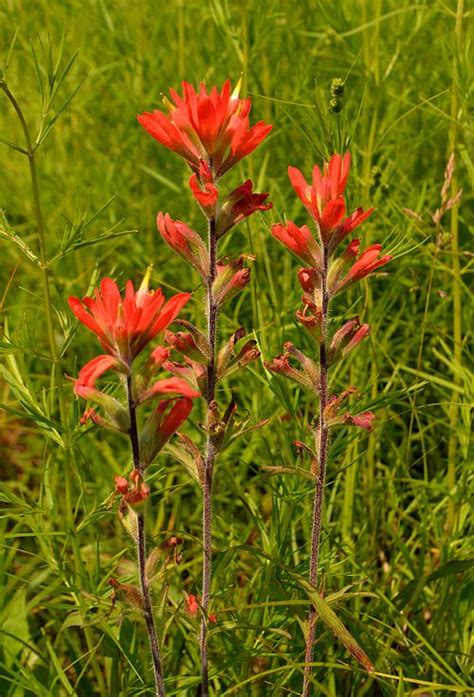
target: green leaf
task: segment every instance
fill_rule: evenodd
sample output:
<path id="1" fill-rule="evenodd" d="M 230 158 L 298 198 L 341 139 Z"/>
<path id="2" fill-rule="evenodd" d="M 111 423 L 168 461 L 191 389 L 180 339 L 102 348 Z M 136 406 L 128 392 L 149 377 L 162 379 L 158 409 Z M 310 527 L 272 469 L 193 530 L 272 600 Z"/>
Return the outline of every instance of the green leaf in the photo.
<path id="1" fill-rule="evenodd" d="M 368 672 L 373 672 L 375 667 L 363 649 L 354 638 L 334 612 L 330 606 L 319 594 L 309 582 L 301 576 L 287 569 L 288 574 L 295 579 L 304 590 L 313 604 L 318 615 L 324 623 L 335 635 L 347 649 Z"/>

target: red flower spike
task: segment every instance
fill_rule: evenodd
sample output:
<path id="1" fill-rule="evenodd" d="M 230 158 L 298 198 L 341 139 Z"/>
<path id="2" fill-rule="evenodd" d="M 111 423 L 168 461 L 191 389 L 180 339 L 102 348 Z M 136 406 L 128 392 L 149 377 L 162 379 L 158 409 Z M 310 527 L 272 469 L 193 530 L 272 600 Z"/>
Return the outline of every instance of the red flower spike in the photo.
<path id="1" fill-rule="evenodd" d="M 266 193 L 253 193 L 253 184 L 251 180 L 248 180 L 231 192 L 224 200 L 220 208 L 218 221 L 217 234 L 218 238 L 222 237 L 227 231 L 255 212 L 259 210 L 263 211 L 271 209 L 273 205 L 271 202 L 264 203 L 270 194 Z"/>
<path id="2" fill-rule="evenodd" d="M 364 212 L 360 207 L 344 220 L 345 204 L 343 196 L 350 168 L 350 154 L 346 153 L 342 158 L 339 154 L 333 155 L 329 162 L 325 162 L 322 174 L 317 164 L 313 167 L 312 184 L 307 183 L 302 173 L 295 167 L 288 167 L 288 175 L 295 191 L 306 208 L 317 224 L 322 243 L 328 247 L 330 253 L 352 230 L 366 220 L 373 211 L 373 209 Z"/>
<path id="3" fill-rule="evenodd" d="M 199 272 L 202 277 L 206 277 L 208 273 L 208 256 L 206 247 L 201 237 L 184 223 L 180 221 L 175 221 L 167 214 L 159 213 L 156 220 L 158 229 L 164 241 L 177 253 Z"/>
<path id="4" fill-rule="evenodd" d="M 187 82 L 182 82 L 183 96 L 178 95 L 174 90 L 170 90 L 172 102 L 165 100 L 165 106 L 169 109 L 167 115 L 158 110 L 142 114 L 137 117 L 139 122 L 156 140 L 185 159 L 195 172 L 199 171 L 200 162 L 203 158 L 211 168 L 215 176 L 219 177 L 244 157 L 249 154 L 265 139 L 272 127 L 260 122 L 251 127 L 248 116 L 251 106 L 251 100 L 238 98 L 238 85 L 232 94 L 230 81 L 226 80 L 220 93 L 215 86 L 208 92 L 205 85 L 201 83 L 198 92 Z"/>
<path id="5" fill-rule="evenodd" d="M 296 255 L 306 263 L 310 264 L 312 267 L 321 268 L 321 251 L 319 246 L 308 227 L 304 225 L 301 227 L 296 226 L 292 221 L 288 221 L 286 226 L 282 224 L 277 224 L 273 225 L 271 231 L 273 236 L 277 239 Z"/>
<path id="6" fill-rule="evenodd" d="M 165 303 L 162 290 L 148 291 L 149 269 L 137 293 L 131 281 L 127 282 L 123 299 L 115 282 L 109 278 L 103 279 L 99 289 L 95 290 L 94 298 L 86 297 L 81 300 L 75 297 L 69 297 L 69 304 L 77 319 L 95 333 L 105 352 L 129 365 L 156 335 L 165 329 L 173 321 L 190 297 L 190 293 L 180 293 L 172 297 Z"/>

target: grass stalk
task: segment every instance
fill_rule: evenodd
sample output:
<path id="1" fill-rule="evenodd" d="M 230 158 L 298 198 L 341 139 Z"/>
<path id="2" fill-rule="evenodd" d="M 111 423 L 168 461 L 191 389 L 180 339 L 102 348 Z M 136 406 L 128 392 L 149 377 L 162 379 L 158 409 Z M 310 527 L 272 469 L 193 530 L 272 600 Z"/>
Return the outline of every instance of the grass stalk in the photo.
<path id="1" fill-rule="evenodd" d="M 46 246 L 44 222 L 41 207 L 36 162 L 36 149 L 33 145 L 28 124 L 20 105 L 4 81 L 0 79 L 0 87 L 8 99 L 17 115 L 23 131 L 26 145 L 26 154 L 28 158 L 34 210 L 38 239 L 39 253 L 47 331 L 50 355 L 53 363 L 53 381 L 57 394 L 61 418 L 65 423 L 66 407 L 60 365 L 60 359 L 54 336 L 53 307 L 51 299 L 50 280 Z"/>
<path id="2" fill-rule="evenodd" d="M 454 491 L 456 484 L 456 470 L 458 447 L 457 425 L 458 419 L 458 394 L 457 389 L 461 383 L 462 359 L 462 292 L 460 276 L 459 222 L 458 207 L 454 206 L 451 210 L 450 226 L 452 261 L 452 284 L 453 322 L 452 326 L 453 336 L 453 378 L 454 388 L 452 392 L 449 413 L 449 427 L 447 485 L 449 493 L 447 523 L 447 532 L 449 537 L 456 527 L 456 508 L 454 496 Z M 453 61 L 453 73 L 451 107 L 450 152 L 456 152 L 458 141 L 458 107 L 459 109 L 457 78 L 457 56 L 455 53 Z M 455 29 L 455 42 L 460 56 L 462 48 L 464 0 L 458 0 L 457 5 Z M 456 174 L 452 177 L 451 190 L 454 196 L 457 190 Z"/>

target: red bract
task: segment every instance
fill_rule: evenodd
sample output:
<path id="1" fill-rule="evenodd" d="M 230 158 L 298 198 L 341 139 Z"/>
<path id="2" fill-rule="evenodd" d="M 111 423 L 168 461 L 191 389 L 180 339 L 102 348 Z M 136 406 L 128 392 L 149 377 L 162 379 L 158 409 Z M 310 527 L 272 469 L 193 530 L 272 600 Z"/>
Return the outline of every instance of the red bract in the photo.
<path id="1" fill-rule="evenodd" d="M 116 493 L 120 494 L 129 505 L 138 505 L 144 502 L 149 497 L 150 491 L 149 487 L 144 483 L 142 475 L 138 470 L 134 469 L 130 476 L 132 483 L 129 482 L 125 477 L 117 475 L 114 477 Z"/>
<path id="2" fill-rule="evenodd" d="M 99 355 L 87 363 L 80 371 L 77 379 L 74 380 L 74 393 L 79 396 L 85 399 L 90 399 L 92 394 L 94 394 L 96 380 L 105 372 L 113 367 L 120 368 L 121 364 L 114 356 L 108 355 Z"/>
<path id="3" fill-rule="evenodd" d="M 156 140 L 185 159 L 194 171 L 198 172 L 201 158 L 207 162 L 215 175 L 219 177 L 258 146 L 273 128 L 261 121 L 251 127 L 248 116 L 251 108 L 251 99 L 239 99 L 238 88 L 231 93 L 231 85 L 228 79 L 220 92 L 214 86 L 208 94 L 206 86 L 201 82 L 198 92 L 187 82 L 182 82 L 183 96 L 170 89 L 170 93 L 173 103 L 165 98 L 164 102 L 169 114 L 157 110 L 139 115 L 137 120 Z"/>
<path id="4" fill-rule="evenodd" d="M 177 394 L 191 399 L 200 396 L 200 393 L 196 390 L 191 388 L 186 381 L 178 377 L 173 377 L 171 378 L 165 378 L 157 381 L 138 396 L 137 404 L 141 404 L 159 394 Z"/>
<path id="5" fill-rule="evenodd" d="M 234 190 L 225 198 L 219 211 L 219 216 L 217 228 L 217 235 L 220 237 L 231 228 L 258 210 L 267 210 L 271 209 L 273 204 L 270 202 L 265 202 L 268 197 L 269 193 L 254 193 L 252 180 L 248 180 Z"/>
<path id="6" fill-rule="evenodd" d="M 180 221 L 174 221 L 168 214 L 158 213 L 157 220 L 157 227 L 165 242 L 183 258 L 187 261 L 204 277 L 208 274 L 208 254 L 204 242 L 198 234 L 184 223 Z"/>
<path id="7" fill-rule="evenodd" d="M 329 246 L 331 252 L 338 245 L 340 241 L 359 225 L 372 213 L 373 209 L 366 211 L 360 208 L 344 219 L 346 208 L 343 196 L 350 168 L 350 154 L 346 153 L 343 158 L 337 154 L 333 155 L 329 162 L 324 162 L 323 174 L 317 165 L 314 165 L 312 175 L 312 185 L 307 183 L 301 171 L 294 167 L 288 167 L 288 175 L 295 191 L 310 214 L 317 223 L 322 243 Z"/>
<path id="8" fill-rule="evenodd" d="M 217 262 L 217 276 L 213 284 L 213 291 L 216 302 L 220 304 L 231 299 L 250 283 L 250 277 L 251 269 L 243 267 L 244 261 L 244 255 L 235 260 L 225 263 L 223 259 Z"/>
<path id="9" fill-rule="evenodd" d="M 296 226 L 292 221 L 288 221 L 286 225 L 280 224 L 273 225 L 271 231 L 273 236 L 283 244 L 298 257 L 313 267 L 319 267 L 321 263 L 321 251 L 308 226 L 304 225 L 301 227 Z"/>
<path id="10" fill-rule="evenodd" d="M 199 605 L 196 596 L 192 594 L 191 594 L 186 597 L 186 606 L 187 612 L 193 616 L 197 615 L 199 609 Z"/>
<path id="11" fill-rule="evenodd" d="M 140 434 L 140 445 L 141 461 L 144 468 L 148 466 L 172 436 L 184 422 L 188 417 L 192 409 L 193 404 L 192 399 L 185 397 L 177 399 L 164 400 L 159 403 L 149 417 Z"/>
<path id="12" fill-rule="evenodd" d="M 392 255 L 385 255 L 378 257 L 382 248 L 381 244 L 375 244 L 370 246 L 365 250 L 361 254 L 357 260 L 349 270 L 344 278 L 336 283 L 331 292 L 335 294 L 345 287 L 365 277 L 371 273 L 376 269 L 386 264 L 392 259 Z"/>
<path id="13" fill-rule="evenodd" d="M 77 319 L 96 334 L 103 349 L 109 354 L 118 358 L 129 365 L 153 338 L 173 321 L 190 297 L 190 293 L 179 293 L 166 302 L 161 289 L 148 291 L 148 272 L 140 288 L 136 293 L 131 281 L 127 282 L 123 299 L 116 284 L 111 278 L 105 278 L 101 283 L 100 290 L 96 289 L 93 297 L 85 297 L 81 300 L 76 297 L 69 297 L 69 304 Z"/>
<path id="14" fill-rule="evenodd" d="M 195 199 L 199 204 L 208 218 L 214 218 L 215 214 L 218 197 L 218 190 L 213 181 L 212 173 L 208 165 L 205 161 L 201 160 L 199 168 L 199 176 L 195 173 L 189 178 L 189 184 Z"/>
<path id="15" fill-rule="evenodd" d="M 370 325 L 366 324 L 361 325 L 358 317 L 345 323 L 334 335 L 329 348 L 328 356 L 330 363 L 335 362 L 348 355 L 363 339 L 369 335 L 370 331 Z"/>

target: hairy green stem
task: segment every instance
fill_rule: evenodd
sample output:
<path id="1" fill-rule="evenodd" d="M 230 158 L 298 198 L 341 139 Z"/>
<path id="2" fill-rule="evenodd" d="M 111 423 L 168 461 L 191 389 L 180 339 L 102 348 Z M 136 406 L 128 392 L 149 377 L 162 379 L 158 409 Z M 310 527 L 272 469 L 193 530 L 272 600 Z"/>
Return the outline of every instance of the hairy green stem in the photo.
<path id="1" fill-rule="evenodd" d="M 319 558 L 325 483 L 329 440 L 329 430 L 326 424 L 325 410 L 328 402 L 328 371 L 327 348 L 327 323 L 329 299 L 327 284 L 329 257 L 327 247 L 324 245 L 321 279 L 321 321 L 323 340 L 320 346 L 320 370 L 319 397 L 319 419 L 314 434 L 318 457 L 318 471 L 315 486 L 313 504 L 309 582 L 316 588 L 318 580 Z M 311 678 L 315 636 L 316 611 L 313 606 L 309 612 L 308 623 L 308 631 L 306 641 L 304 679 L 302 697 L 310 697 Z"/>
<path id="2" fill-rule="evenodd" d="M 212 487 L 216 450 L 214 436 L 211 430 L 211 408 L 215 398 L 215 389 L 217 376 L 216 367 L 216 341 L 218 306 L 214 298 L 213 289 L 213 284 L 217 274 L 217 246 L 216 223 L 215 219 L 210 219 L 208 229 L 209 272 L 206 282 L 208 337 L 210 348 L 210 357 L 207 372 L 207 390 L 206 399 L 208 412 L 207 425 L 207 433 L 204 466 L 202 532 L 203 555 L 201 604 L 203 613 L 201 621 L 200 640 L 201 668 L 201 697 L 208 697 L 209 693 L 208 662 L 208 613 L 212 572 Z"/>

